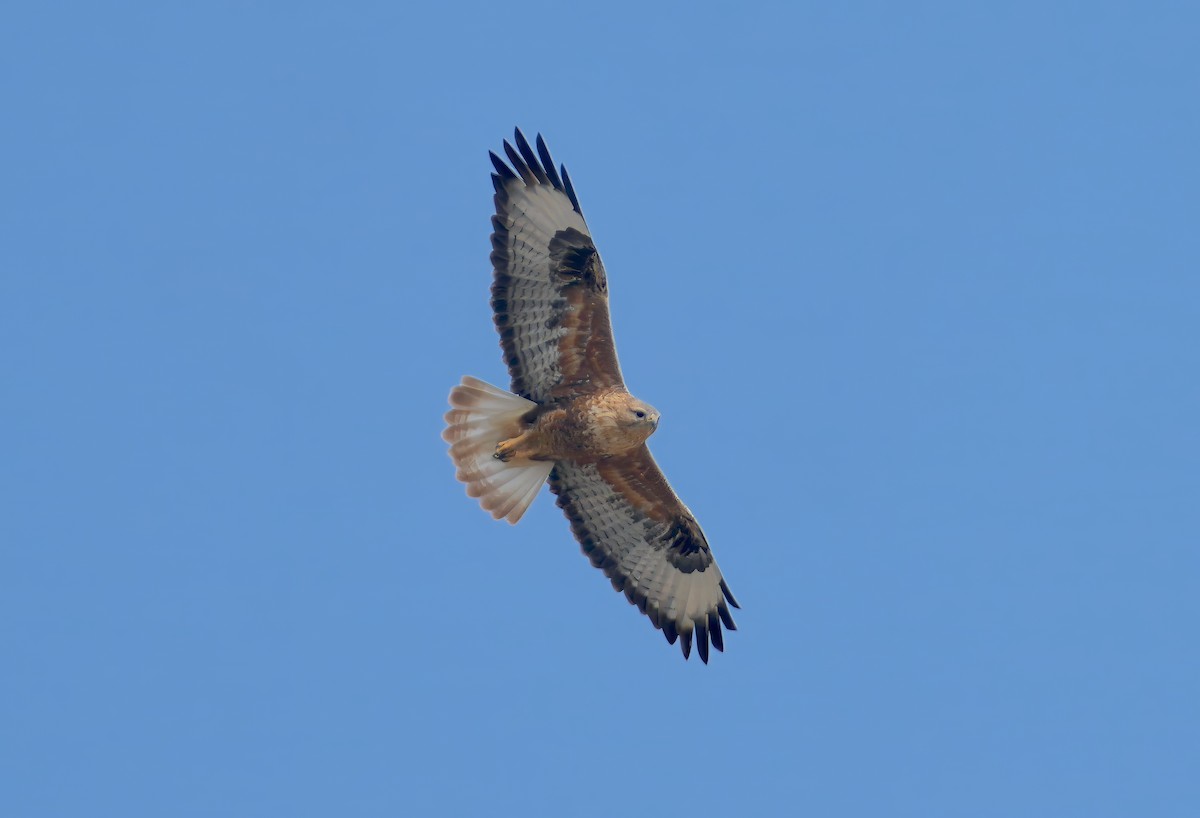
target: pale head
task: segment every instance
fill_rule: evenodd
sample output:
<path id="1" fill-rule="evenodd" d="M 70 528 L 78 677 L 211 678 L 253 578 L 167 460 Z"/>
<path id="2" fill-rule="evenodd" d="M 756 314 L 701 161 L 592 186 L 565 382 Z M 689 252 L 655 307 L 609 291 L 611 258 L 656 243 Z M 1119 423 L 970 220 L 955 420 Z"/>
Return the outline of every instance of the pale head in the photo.
<path id="1" fill-rule="evenodd" d="M 592 401 L 590 413 L 597 447 L 607 454 L 617 454 L 636 447 L 644 443 L 657 427 L 660 417 L 659 412 L 647 403 L 622 390 L 614 390 L 595 397 Z"/>
<path id="2" fill-rule="evenodd" d="M 650 405 L 630 395 L 624 419 L 626 425 L 635 428 L 647 429 L 646 434 L 647 438 L 657 427 L 660 417 L 659 412 Z"/>

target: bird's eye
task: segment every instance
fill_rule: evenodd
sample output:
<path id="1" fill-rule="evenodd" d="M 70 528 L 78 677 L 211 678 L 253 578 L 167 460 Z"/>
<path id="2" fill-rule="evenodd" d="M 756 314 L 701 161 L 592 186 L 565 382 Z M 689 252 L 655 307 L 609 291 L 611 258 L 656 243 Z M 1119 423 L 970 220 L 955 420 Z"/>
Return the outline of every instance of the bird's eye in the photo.
<path id="1" fill-rule="evenodd" d="M 641 410 L 635 410 L 635 416 L 640 419 L 645 417 L 645 412 Z"/>

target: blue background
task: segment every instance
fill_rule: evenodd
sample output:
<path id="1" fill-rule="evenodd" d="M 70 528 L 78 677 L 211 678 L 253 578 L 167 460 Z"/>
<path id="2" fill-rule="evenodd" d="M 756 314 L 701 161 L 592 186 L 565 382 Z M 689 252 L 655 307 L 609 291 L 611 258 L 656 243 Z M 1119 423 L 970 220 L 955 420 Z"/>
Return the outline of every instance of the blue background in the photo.
<path id="1" fill-rule="evenodd" d="M 0 194 L 1 538 L 0 813 L 11 816 L 543 815 L 1192 816 L 1200 813 L 1200 432 L 1200 17 L 1191 3 L 613 4 L 21 4 L 2 13 Z M 546 492 L 517 528 L 494 522 L 463 494 L 439 438 L 446 393 L 463 372 L 506 384 L 488 305 L 489 161 L 514 124 L 541 133 L 570 169 L 610 274 L 616 334 L 629 386 L 665 415 L 651 448 L 699 519 L 743 608 L 724 655 L 687 663 L 587 564 Z"/>

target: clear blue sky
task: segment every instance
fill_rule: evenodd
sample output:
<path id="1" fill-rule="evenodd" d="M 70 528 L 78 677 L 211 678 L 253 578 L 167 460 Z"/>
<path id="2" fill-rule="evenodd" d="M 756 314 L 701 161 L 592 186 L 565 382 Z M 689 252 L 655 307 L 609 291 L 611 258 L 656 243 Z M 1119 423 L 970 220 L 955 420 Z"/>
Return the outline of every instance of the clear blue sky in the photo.
<path id="1" fill-rule="evenodd" d="M 1200 13 L 1189 3 L 631 4 L 387 4 L 15 4 L 0 19 L 0 390 L 0 657 L 0 813 L 9 816 L 807 815 L 1095 818 L 1200 815 L 1200 56 Z M 542 134 L 571 172 L 610 275 L 616 336 L 629 386 L 665 415 L 651 448 L 701 522 L 740 601 L 739 628 L 709 666 L 683 660 L 586 562 L 547 493 L 515 529 L 486 517 L 455 480 L 439 434 L 447 390 L 464 372 L 506 383 L 488 306 L 491 193 L 487 155 L 517 126 Z"/>

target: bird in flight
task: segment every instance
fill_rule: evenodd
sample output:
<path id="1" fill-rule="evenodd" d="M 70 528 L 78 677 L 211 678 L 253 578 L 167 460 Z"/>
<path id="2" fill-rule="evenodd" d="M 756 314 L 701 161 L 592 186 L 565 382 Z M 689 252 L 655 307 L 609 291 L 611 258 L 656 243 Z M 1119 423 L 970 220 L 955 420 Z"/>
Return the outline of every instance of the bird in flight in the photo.
<path id="1" fill-rule="evenodd" d="M 688 658 L 694 641 L 700 659 L 707 664 L 710 645 L 723 652 L 723 630 L 737 630 L 729 607 L 739 607 L 714 559 L 708 543 L 693 515 L 672 489 L 645 444 L 660 422 L 659 412 L 628 392 L 620 370 L 609 315 L 608 279 L 565 166 L 557 170 L 540 134 L 536 139 L 536 151 L 518 128 L 513 143 L 503 142 L 507 162 L 492 152 L 494 199 L 491 303 L 504 357 L 511 376 L 511 392 L 466 375 L 451 391 L 444 433 L 459 479 L 492 517 L 516 524 L 547 480 L 584 553 L 637 608 Z"/>

